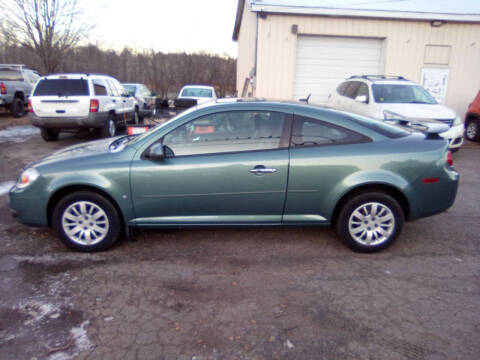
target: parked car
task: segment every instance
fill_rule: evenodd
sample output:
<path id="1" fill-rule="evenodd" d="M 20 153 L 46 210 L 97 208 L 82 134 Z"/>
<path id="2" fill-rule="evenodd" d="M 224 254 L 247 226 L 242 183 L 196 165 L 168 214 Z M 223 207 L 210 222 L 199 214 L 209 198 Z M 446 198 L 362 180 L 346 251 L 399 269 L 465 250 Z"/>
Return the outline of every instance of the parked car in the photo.
<path id="1" fill-rule="evenodd" d="M 143 84 L 133 83 L 124 83 L 122 84 L 128 93 L 135 98 L 136 103 L 135 106 L 135 124 L 138 124 L 139 122 L 143 122 L 144 118 L 154 116 L 156 112 L 157 98 L 156 94 L 150 90 L 147 86 Z"/>
<path id="2" fill-rule="evenodd" d="M 465 136 L 468 140 L 473 141 L 480 141 L 480 90 L 476 97 L 471 104 L 470 104 L 466 114 L 464 126 L 465 126 Z"/>
<path id="3" fill-rule="evenodd" d="M 9 109 L 12 115 L 17 118 L 25 115 L 25 107 L 33 87 L 41 75 L 34 70 L 28 68 L 24 65 L 8 64 L 0 64 L 0 106 Z"/>
<path id="4" fill-rule="evenodd" d="M 32 124 L 40 128 L 42 138 L 46 141 L 56 141 L 61 130 L 82 129 L 88 129 L 92 128 L 99 129 L 103 137 L 112 137 L 116 135 L 117 127 L 125 125 L 127 121 L 135 122 L 135 101 L 118 81 L 110 76 L 90 74 L 57 74 L 42 77 L 36 85 L 28 104 Z"/>
<path id="5" fill-rule="evenodd" d="M 178 95 L 174 100 L 174 104 L 175 108 L 188 108 L 196 105 L 205 103 L 217 99 L 216 93 L 214 88 L 210 86 L 198 85 L 185 85 L 180 91 Z"/>
<path id="6" fill-rule="evenodd" d="M 15 186 L 9 191 L 10 205 L 13 216 L 22 223 L 37 226 L 52 226 L 66 245 L 78 251 L 102 251 L 112 246 L 123 229 L 182 226 L 233 226 L 306 225 L 333 226 L 341 238 L 354 249 L 368 252 L 380 250 L 391 244 L 400 233 L 405 220 L 413 220 L 442 212 L 452 205 L 456 196 L 459 176 L 452 167 L 452 160 L 446 141 L 437 135 L 449 126 L 434 123 L 425 134 L 356 115 L 308 105 L 259 101 L 224 101 L 201 105 L 186 111 L 170 121 L 140 135 L 105 139 L 66 148 L 26 167 Z"/>
<path id="7" fill-rule="evenodd" d="M 457 151 L 463 143 L 463 125 L 461 117 L 452 110 L 440 104 L 421 86 L 402 77 L 390 77 L 374 75 L 364 75 L 362 76 L 353 76 L 341 83 L 329 98 L 329 105 L 333 108 L 347 111 L 371 117 L 380 120 L 403 122 L 407 121 L 428 122 L 435 120 L 447 124 L 450 129 L 439 135 L 448 140 L 450 150 Z"/>

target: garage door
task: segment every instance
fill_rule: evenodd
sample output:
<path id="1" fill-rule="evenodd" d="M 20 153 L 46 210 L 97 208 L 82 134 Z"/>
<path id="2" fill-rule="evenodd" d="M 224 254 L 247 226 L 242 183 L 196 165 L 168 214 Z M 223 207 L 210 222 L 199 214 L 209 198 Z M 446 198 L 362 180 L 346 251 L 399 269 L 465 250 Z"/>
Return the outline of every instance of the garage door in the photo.
<path id="1" fill-rule="evenodd" d="M 310 102 L 319 104 L 326 103 L 329 95 L 334 91 L 341 81 L 352 75 L 373 74 L 382 74 L 381 64 L 382 48 L 383 39 L 373 39 L 342 37 L 310 36 L 299 36 L 297 40 L 296 65 L 296 70 L 294 90 L 294 99 L 297 100 L 311 94 Z"/>

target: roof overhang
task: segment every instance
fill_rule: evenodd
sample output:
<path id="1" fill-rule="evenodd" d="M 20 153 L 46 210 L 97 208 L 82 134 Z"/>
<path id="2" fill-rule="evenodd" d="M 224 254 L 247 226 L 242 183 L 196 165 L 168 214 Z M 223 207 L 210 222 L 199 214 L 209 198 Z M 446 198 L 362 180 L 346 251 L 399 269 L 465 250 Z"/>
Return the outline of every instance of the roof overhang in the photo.
<path id="1" fill-rule="evenodd" d="M 233 41 L 237 41 L 240 29 L 242 19 L 243 15 L 243 12 L 245 4 L 245 0 L 238 0 L 237 10 L 236 15 L 234 29 L 233 33 L 232 38 Z"/>
<path id="2" fill-rule="evenodd" d="M 353 9 L 345 9 L 321 7 L 282 6 L 274 5 L 267 5 L 252 3 L 250 8 L 254 12 L 259 12 L 279 14 L 310 15 L 342 17 L 376 18 L 383 19 L 413 20 L 426 21 L 437 20 L 455 22 L 480 22 L 480 14 L 459 14 L 420 12 L 397 11 L 375 10 Z M 240 0 L 239 3 L 245 1 Z M 238 20 L 238 12 L 237 17 Z M 240 20 L 241 23 L 241 15 Z"/>

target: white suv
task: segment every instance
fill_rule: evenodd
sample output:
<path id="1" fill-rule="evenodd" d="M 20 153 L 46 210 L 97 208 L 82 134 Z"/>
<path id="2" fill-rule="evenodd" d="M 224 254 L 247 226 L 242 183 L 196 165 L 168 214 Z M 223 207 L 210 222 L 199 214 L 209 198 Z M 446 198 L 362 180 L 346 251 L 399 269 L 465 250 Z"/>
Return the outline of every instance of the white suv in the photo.
<path id="1" fill-rule="evenodd" d="M 135 104 L 134 98 L 130 96 L 121 84 L 115 79 L 105 75 L 83 74 L 57 74 L 41 77 L 35 86 L 29 101 L 28 106 L 32 124 L 40 128 L 42 138 L 46 141 L 52 141 L 57 140 L 60 130 L 96 128 L 100 129 L 102 137 L 114 137 L 118 126 L 124 126 L 127 122 L 135 120 Z"/>
<path id="2" fill-rule="evenodd" d="M 390 77 L 375 75 L 365 75 L 361 76 L 353 76 L 340 84 L 335 93 L 330 95 L 328 105 L 333 108 L 359 114 L 381 120 L 405 122 L 403 121 L 414 121 L 418 122 L 436 120 L 449 125 L 449 130 L 439 135 L 449 140 L 449 148 L 454 151 L 459 149 L 463 143 L 463 126 L 462 119 L 452 110 L 440 104 L 421 86 L 402 77 Z"/>

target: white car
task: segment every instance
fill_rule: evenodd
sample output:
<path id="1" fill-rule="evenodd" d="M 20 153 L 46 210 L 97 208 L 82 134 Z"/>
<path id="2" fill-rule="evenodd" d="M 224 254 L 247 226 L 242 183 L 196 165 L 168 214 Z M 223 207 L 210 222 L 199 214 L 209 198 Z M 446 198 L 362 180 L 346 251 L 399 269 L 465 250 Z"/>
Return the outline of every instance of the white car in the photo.
<path id="1" fill-rule="evenodd" d="M 449 148 L 454 151 L 459 149 L 463 143 L 463 137 L 464 129 L 462 119 L 452 110 L 438 103 L 429 93 L 426 89 L 419 85 L 402 77 L 390 77 L 374 75 L 364 75 L 362 76 L 353 76 L 341 83 L 333 94 L 329 96 L 328 105 L 333 108 L 366 116 L 381 120 L 402 122 L 409 121 L 418 122 L 436 120 L 449 125 L 449 130 L 439 135 L 449 141 Z"/>
<path id="2" fill-rule="evenodd" d="M 98 128 L 103 137 L 114 137 L 118 126 L 123 126 L 128 122 L 135 121 L 135 100 L 116 79 L 106 75 L 84 74 L 56 74 L 42 77 L 36 84 L 28 103 L 28 107 L 32 124 L 40 128 L 42 138 L 46 141 L 56 141 L 61 130 Z"/>
<path id="3" fill-rule="evenodd" d="M 188 101 L 192 100 L 196 101 L 197 105 L 205 103 L 217 99 L 217 96 L 215 90 L 212 86 L 196 85 L 186 85 L 180 90 L 179 94 L 175 100 L 175 105 L 178 106 L 177 103 L 181 104 L 188 103 L 181 100 L 188 100 Z"/>

